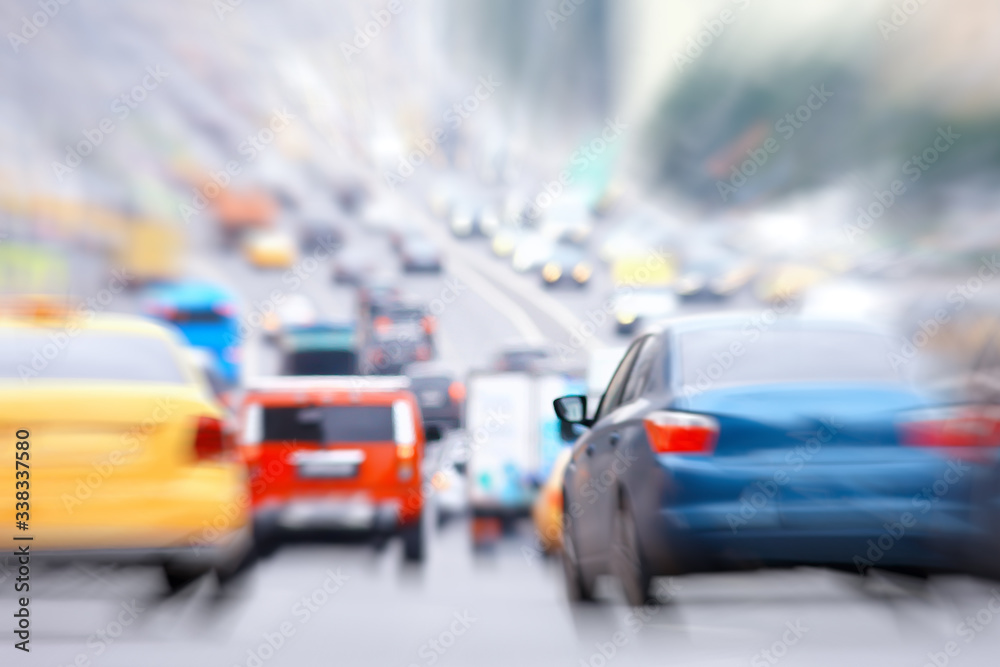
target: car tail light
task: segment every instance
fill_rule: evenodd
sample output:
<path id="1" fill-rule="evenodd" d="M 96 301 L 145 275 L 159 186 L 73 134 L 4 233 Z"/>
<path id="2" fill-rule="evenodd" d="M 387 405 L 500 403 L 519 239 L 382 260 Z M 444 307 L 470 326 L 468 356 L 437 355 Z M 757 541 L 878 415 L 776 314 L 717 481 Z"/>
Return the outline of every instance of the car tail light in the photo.
<path id="1" fill-rule="evenodd" d="M 899 427 L 901 442 L 906 445 L 932 447 L 986 447 L 1000 445 L 1000 415 L 976 408 L 944 408 L 928 410 L 912 414 Z"/>
<path id="2" fill-rule="evenodd" d="M 224 443 L 223 424 L 221 420 L 211 417 L 198 417 L 196 429 L 194 447 L 197 460 L 203 460 L 215 458 L 224 453 L 225 449 Z"/>
<path id="3" fill-rule="evenodd" d="M 427 334 L 433 334 L 436 329 L 436 320 L 433 316 L 424 316 L 421 320 L 421 324 L 423 331 Z"/>
<path id="4" fill-rule="evenodd" d="M 380 316 L 375 318 L 373 325 L 375 332 L 382 334 L 388 332 L 392 325 L 392 320 L 388 317 L 384 316 Z"/>
<path id="5" fill-rule="evenodd" d="M 655 453 L 664 454 L 708 454 L 713 453 L 719 431 L 719 426 L 715 419 L 704 415 L 665 411 L 657 411 L 650 414 L 643 420 L 651 447 Z"/>
<path id="6" fill-rule="evenodd" d="M 455 380 L 449 385 L 448 392 L 449 398 L 455 403 L 461 403 L 466 398 L 466 390 L 464 384 Z"/>

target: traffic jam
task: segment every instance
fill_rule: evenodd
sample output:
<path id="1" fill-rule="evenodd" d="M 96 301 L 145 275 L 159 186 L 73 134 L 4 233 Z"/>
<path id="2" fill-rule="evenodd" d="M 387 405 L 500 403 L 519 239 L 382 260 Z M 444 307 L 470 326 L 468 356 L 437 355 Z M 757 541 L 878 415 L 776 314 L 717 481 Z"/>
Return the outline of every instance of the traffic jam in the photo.
<path id="1" fill-rule="evenodd" d="M 102 666 L 429 665 L 995 665 L 1000 648 L 1000 390 L 1000 89 L 995 85 L 997 9 L 983 0 L 799 4 L 780 0 L 642 3 L 458 0 L 190 4 L 15 1 L 0 10 L 11 51 L 0 56 L 0 445 L 7 547 L 0 559 L 3 665 Z"/>

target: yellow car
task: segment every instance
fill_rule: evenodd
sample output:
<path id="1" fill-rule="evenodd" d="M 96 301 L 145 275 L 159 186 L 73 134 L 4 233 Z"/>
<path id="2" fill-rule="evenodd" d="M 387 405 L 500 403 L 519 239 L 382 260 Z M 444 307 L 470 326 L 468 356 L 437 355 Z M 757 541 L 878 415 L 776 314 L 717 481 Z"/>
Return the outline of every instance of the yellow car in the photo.
<path id="1" fill-rule="evenodd" d="M 207 383 L 170 330 L 138 317 L 99 314 L 84 308 L 71 312 L 47 306 L 7 306 L 0 305 L 0 457 L 5 463 L 9 499 L 1 511 L 9 531 L 33 540 L 9 542 L 14 547 L 29 544 L 32 553 L 57 562 L 85 560 L 126 564 L 137 563 L 163 566 L 170 587 L 177 588 L 213 570 L 224 581 L 244 564 L 252 543 L 247 469 L 230 447 L 221 412 Z"/>
<path id="2" fill-rule="evenodd" d="M 540 490 L 532 509 L 532 516 L 539 541 L 546 554 L 557 554 L 562 548 L 563 498 L 562 490 L 566 468 L 572 455 L 572 447 L 565 447 L 559 454 L 554 462 L 550 475 Z"/>
<path id="3" fill-rule="evenodd" d="M 262 269 L 286 269 L 292 266 L 298 258 L 298 251 L 295 239 L 290 233 L 278 230 L 256 232 L 247 238 L 244 248 L 245 255 L 249 264 Z"/>

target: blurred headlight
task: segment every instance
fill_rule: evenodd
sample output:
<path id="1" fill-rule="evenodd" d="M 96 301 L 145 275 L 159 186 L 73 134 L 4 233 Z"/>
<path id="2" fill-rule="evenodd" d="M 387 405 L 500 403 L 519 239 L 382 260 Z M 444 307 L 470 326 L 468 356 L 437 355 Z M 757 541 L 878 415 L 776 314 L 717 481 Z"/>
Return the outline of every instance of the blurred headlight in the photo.
<path id="1" fill-rule="evenodd" d="M 452 230 L 457 234 L 463 235 L 471 232 L 472 226 L 472 220 L 469 216 L 463 215 L 457 215 L 452 218 L 451 225 Z"/>
<path id="2" fill-rule="evenodd" d="M 562 270 L 560 266 L 553 262 L 549 262 L 542 268 L 542 276 L 546 281 L 550 283 L 558 281 L 562 274 Z"/>
<path id="3" fill-rule="evenodd" d="M 514 254 L 512 260 L 512 266 L 515 271 L 522 272 L 526 271 L 531 268 L 531 262 L 530 257 L 527 251 L 518 250 Z"/>
<path id="4" fill-rule="evenodd" d="M 622 311 L 617 313 L 616 316 L 618 322 L 623 325 L 628 325 L 633 323 L 636 319 L 636 314 L 634 313 Z"/>
<path id="5" fill-rule="evenodd" d="M 499 227 L 499 219 L 497 215 L 491 211 L 482 213 L 480 226 L 481 230 L 484 235 L 492 237 Z"/>
<path id="6" fill-rule="evenodd" d="M 589 264 L 585 262 L 579 262 L 574 268 L 572 272 L 572 276 L 576 282 L 581 283 L 587 282 L 591 276 L 592 270 Z"/>
<path id="7" fill-rule="evenodd" d="M 684 276 L 677 281 L 675 289 L 678 294 L 685 295 L 689 295 L 699 291 L 700 290 L 705 287 L 706 280 L 700 276 Z"/>
<path id="8" fill-rule="evenodd" d="M 494 236 L 491 247 L 495 255 L 502 257 L 508 256 L 513 252 L 515 245 L 515 241 L 511 235 L 502 233 Z"/>

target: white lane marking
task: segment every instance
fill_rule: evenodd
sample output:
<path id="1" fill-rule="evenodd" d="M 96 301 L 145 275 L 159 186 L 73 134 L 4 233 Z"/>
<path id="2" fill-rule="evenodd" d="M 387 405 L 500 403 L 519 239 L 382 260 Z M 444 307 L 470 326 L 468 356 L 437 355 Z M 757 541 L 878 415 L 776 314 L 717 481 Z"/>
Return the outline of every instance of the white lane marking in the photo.
<path id="1" fill-rule="evenodd" d="M 418 216 L 418 221 L 428 235 L 434 238 L 447 253 L 449 262 L 453 262 L 460 257 L 468 270 L 474 272 L 497 293 L 501 290 L 494 285 L 501 285 L 531 303 L 572 336 L 579 337 L 582 323 L 568 308 L 551 296 L 542 292 L 511 270 L 493 264 L 489 258 L 474 262 L 465 259 L 471 253 L 437 224 L 425 216 Z M 589 351 L 606 347 L 605 343 L 593 336 L 584 336 L 583 348 Z M 536 330 L 540 331 L 526 311 L 504 295 L 505 299 L 522 313 L 531 323 Z"/>
<path id="2" fill-rule="evenodd" d="M 545 342 L 546 338 L 527 312 L 488 280 L 475 271 L 462 259 L 456 254 L 451 254 L 449 258 L 448 271 L 458 277 L 461 282 L 465 283 L 488 303 L 510 321 L 527 343 L 532 344 L 541 344 Z"/>

